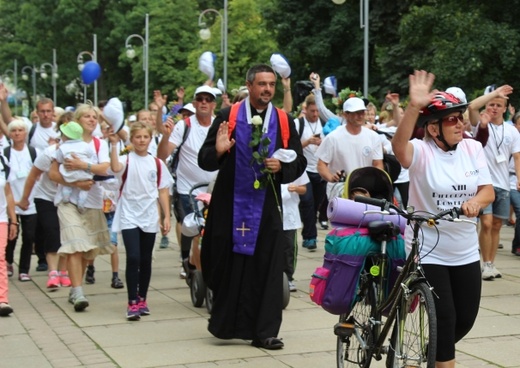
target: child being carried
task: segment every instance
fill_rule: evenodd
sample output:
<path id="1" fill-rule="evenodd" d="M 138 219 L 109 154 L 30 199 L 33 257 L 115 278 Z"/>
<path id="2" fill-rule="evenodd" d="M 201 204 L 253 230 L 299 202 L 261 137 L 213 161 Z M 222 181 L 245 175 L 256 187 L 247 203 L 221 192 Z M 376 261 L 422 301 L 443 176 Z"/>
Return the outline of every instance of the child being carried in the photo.
<path id="1" fill-rule="evenodd" d="M 77 181 L 92 180 L 94 175 L 88 170 L 67 170 L 63 164 L 66 159 L 70 159 L 77 158 L 86 163 L 91 164 L 95 163 L 94 158 L 96 155 L 91 146 L 82 139 L 83 133 L 83 129 L 80 124 L 72 121 L 59 126 L 62 134 L 62 140 L 56 152 L 56 161 L 61 164 L 59 170 L 65 182 L 72 183 Z M 83 212 L 85 205 L 89 192 L 83 190 L 79 190 L 77 204 L 78 210 Z M 61 186 L 62 202 L 66 203 L 70 202 L 70 198 L 74 188 L 70 186 Z"/>

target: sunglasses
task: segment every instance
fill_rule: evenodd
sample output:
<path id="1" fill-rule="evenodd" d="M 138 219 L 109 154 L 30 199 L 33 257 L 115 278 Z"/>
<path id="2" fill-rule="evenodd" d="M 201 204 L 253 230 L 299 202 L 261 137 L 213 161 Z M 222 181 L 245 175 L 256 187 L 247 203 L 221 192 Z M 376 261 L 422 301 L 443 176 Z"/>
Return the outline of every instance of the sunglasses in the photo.
<path id="1" fill-rule="evenodd" d="M 198 96 L 194 99 L 198 102 L 203 102 L 210 103 L 214 102 L 214 99 L 210 97 L 202 96 Z"/>
<path id="2" fill-rule="evenodd" d="M 462 115 L 456 115 L 458 116 L 453 116 L 445 117 L 441 119 L 441 122 L 447 125 L 451 125 L 452 126 L 458 124 L 459 122 L 463 122 L 463 120 L 464 120 Z"/>

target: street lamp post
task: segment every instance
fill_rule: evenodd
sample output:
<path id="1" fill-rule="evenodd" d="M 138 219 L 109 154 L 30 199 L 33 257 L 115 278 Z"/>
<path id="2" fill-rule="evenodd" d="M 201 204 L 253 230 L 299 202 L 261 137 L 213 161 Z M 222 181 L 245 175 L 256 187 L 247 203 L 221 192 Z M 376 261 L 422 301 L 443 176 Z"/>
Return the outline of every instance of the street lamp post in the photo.
<path id="1" fill-rule="evenodd" d="M 95 57 L 93 53 L 87 51 L 83 51 L 78 54 L 77 59 L 78 69 L 81 73 L 84 67 L 84 61 L 83 56 L 85 55 L 89 55 L 93 61 L 95 61 Z M 87 86 L 85 83 L 81 83 L 83 84 L 83 102 L 86 103 L 87 101 Z"/>
<path id="2" fill-rule="evenodd" d="M 145 38 L 138 34 L 133 34 L 127 37 L 125 44 L 126 52 L 126 56 L 131 59 L 135 57 L 135 51 L 133 47 L 130 43 L 131 38 L 137 38 L 141 40 L 143 44 L 143 70 L 145 75 L 144 102 L 145 106 L 144 107 L 146 110 L 148 107 L 148 83 L 149 61 L 149 16 L 147 13 L 145 16 Z"/>
<path id="3" fill-rule="evenodd" d="M 364 77 L 363 88 L 363 96 L 368 97 L 369 65 L 369 0 L 360 0 L 360 28 L 364 29 L 364 58 L 363 73 Z M 339 5 L 343 4 L 347 0 L 332 0 L 332 2 Z"/>
<path id="4" fill-rule="evenodd" d="M 14 90 L 14 101 L 15 111 L 17 111 L 17 97 L 18 87 L 17 85 L 18 81 L 17 77 L 18 69 L 17 61 L 15 58 L 14 63 L 14 69 L 9 69 L 5 70 L 4 75 L 5 73 L 5 80 L 6 82 L 10 82 L 8 75 L 10 72 L 13 76 Z"/>
<path id="5" fill-rule="evenodd" d="M 83 55 L 89 55 L 92 61 L 97 62 L 97 35 L 93 33 L 93 52 L 83 51 L 78 54 L 77 59 L 78 69 L 80 72 L 83 70 L 84 64 Z M 98 104 L 98 84 L 97 79 L 94 82 L 94 105 L 97 106 Z M 84 99 L 84 103 L 86 103 L 86 93 L 87 87 L 83 82 L 84 94 L 83 92 Z"/>
<path id="6" fill-rule="evenodd" d="M 48 75 L 46 72 L 45 67 L 49 66 L 51 69 L 51 78 L 53 89 L 53 101 L 56 106 L 57 106 L 57 84 L 56 82 L 59 75 L 58 74 L 58 67 L 56 61 L 56 49 L 53 49 L 53 62 L 52 64 L 48 63 L 42 63 L 40 67 L 40 74 L 42 78 L 43 79 L 47 79 Z"/>
<path id="7" fill-rule="evenodd" d="M 228 0 L 224 0 L 224 4 L 223 15 L 218 11 L 214 9 L 207 9 L 201 12 L 199 16 L 198 22 L 198 26 L 200 27 L 199 35 L 201 39 L 206 40 L 211 37 L 211 33 L 206 24 L 203 20 L 204 15 L 209 13 L 213 13 L 221 17 L 221 53 L 223 57 L 223 79 L 224 85 L 227 89 L 227 77 L 228 35 Z"/>
<path id="8" fill-rule="evenodd" d="M 22 78 L 23 80 L 27 80 L 29 79 L 28 75 L 26 71 L 29 70 L 31 73 L 32 84 L 33 94 L 33 108 L 37 107 L 36 106 L 37 99 L 36 92 L 36 70 L 34 66 L 24 66 L 21 71 L 22 73 Z"/>

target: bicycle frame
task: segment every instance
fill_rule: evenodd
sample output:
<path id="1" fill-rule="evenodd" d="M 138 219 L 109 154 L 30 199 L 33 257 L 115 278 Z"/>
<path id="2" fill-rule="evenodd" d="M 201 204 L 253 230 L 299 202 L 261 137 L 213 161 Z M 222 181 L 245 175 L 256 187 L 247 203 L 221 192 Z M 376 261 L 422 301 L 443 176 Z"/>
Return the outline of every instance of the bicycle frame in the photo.
<path id="1" fill-rule="evenodd" d="M 381 260 L 381 270 L 379 279 L 377 283 L 378 289 L 376 304 L 376 316 L 379 321 L 373 321 L 374 325 L 378 324 L 379 326 L 383 325 L 383 329 L 373 328 L 377 336 L 373 336 L 375 341 L 373 354 L 377 360 L 381 359 L 381 354 L 387 352 L 382 350 L 384 343 L 392 326 L 392 323 L 381 323 L 381 317 L 386 309 L 391 307 L 387 317 L 387 321 L 393 321 L 395 318 L 399 309 L 401 298 L 409 293 L 410 288 L 415 282 L 422 281 L 427 283 L 420 266 L 418 233 L 420 228 L 421 222 L 415 221 L 414 225 L 412 246 L 411 251 L 407 258 L 395 283 L 387 297 L 383 297 L 384 290 L 386 289 L 387 280 L 384 275 L 388 266 L 388 258 L 386 252 L 386 241 L 382 241 L 382 249 L 380 254 L 378 255 Z M 431 291 L 433 289 L 428 285 Z"/>

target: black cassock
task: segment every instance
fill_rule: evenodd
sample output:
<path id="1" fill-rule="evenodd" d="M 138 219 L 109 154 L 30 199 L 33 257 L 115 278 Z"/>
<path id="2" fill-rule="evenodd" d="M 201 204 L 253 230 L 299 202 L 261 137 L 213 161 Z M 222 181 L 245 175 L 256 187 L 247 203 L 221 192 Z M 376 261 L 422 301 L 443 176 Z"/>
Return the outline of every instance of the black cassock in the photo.
<path id="1" fill-rule="evenodd" d="M 201 249 L 202 273 L 207 286 L 213 290 L 214 302 L 209 323 L 208 330 L 215 336 L 222 339 L 262 339 L 278 336 L 282 320 L 284 253 L 283 244 L 283 228 L 281 214 L 278 209 L 271 185 L 267 187 L 263 209 L 256 210 L 263 211 L 254 255 L 250 256 L 234 253 L 232 239 L 235 167 L 235 146 L 217 161 L 215 146 L 217 132 L 221 123 L 228 120 L 230 108 L 227 108 L 218 113 L 210 129 L 198 157 L 199 166 L 205 170 L 211 171 L 219 169 L 210 204 Z M 291 183 L 302 175 L 306 167 L 306 160 L 303 154 L 299 136 L 292 119 L 288 115 L 290 131 L 289 149 L 293 150 L 298 154 L 296 160 L 290 163 L 282 163 L 282 171 L 275 175 L 276 194 L 281 207 L 280 183 Z M 279 124 L 278 129 L 276 148 L 283 148 Z M 265 111 L 260 116 L 264 119 Z"/>

